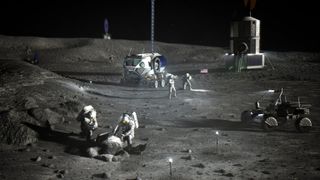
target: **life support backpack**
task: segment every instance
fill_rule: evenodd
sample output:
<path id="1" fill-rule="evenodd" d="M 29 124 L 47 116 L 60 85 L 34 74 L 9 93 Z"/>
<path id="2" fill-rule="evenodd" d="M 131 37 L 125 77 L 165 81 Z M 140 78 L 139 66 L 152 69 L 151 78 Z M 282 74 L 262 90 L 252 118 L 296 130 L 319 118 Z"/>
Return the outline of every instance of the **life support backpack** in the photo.
<path id="1" fill-rule="evenodd" d="M 134 119 L 135 127 L 138 128 L 139 128 L 139 125 L 137 116 L 136 112 L 133 112 L 132 115 L 133 121 Z"/>

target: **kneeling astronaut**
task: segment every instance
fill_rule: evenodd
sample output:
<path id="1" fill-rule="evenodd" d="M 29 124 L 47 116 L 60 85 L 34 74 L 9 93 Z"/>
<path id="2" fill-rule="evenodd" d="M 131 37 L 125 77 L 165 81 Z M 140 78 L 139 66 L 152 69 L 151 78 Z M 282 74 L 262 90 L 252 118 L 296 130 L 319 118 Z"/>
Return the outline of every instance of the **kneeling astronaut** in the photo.
<path id="1" fill-rule="evenodd" d="M 138 128 L 139 126 L 138 120 L 137 117 L 136 112 L 134 112 L 130 114 L 128 113 L 124 113 L 120 116 L 118 125 L 114 128 L 113 133 L 115 135 L 121 138 L 122 140 L 127 142 L 127 146 L 130 147 L 132 146 L 132 141 L 134 137 L 135 133 L 135 128 Z"/>

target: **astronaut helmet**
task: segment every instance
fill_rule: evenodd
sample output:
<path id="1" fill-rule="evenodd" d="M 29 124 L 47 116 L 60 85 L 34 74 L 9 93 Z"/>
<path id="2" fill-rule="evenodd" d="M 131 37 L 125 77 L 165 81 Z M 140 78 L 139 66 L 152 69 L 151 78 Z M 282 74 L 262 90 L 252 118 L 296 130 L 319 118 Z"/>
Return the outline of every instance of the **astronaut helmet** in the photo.
<path id="1" fill-rule="evenodd" d="M 83 110 L 86 115 L 88 113 L 94 111 L 94 109 L 92 105 L 88 105 L 84 107 Z"/>
<path id="2" fill-rule="evenodd" d="M 130 120 L 130 118 L 129 114 L 125 113 L 121 116 L 121 123 L 126 124 L 128 124 Z"/>

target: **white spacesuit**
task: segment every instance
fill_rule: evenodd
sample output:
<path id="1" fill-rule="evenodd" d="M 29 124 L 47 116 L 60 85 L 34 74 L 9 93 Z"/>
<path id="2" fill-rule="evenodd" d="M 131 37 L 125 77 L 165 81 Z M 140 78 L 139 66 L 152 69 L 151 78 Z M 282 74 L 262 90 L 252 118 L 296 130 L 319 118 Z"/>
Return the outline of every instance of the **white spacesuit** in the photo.
<path id="1" fill-rule="evenodd" d="M 192 76 L 188 73 L 187 72 L 183 78 L 183 89 L 186 90 L 188 86 L 189 90 L 191 90 L 192 89 L 191 82 L 192 77 L 190 77 Z"/>
<path id="2" fill-rule="evenodd" d="M 119 137 L 124 141 L 126 141 L 128 146 L 131 147 L 132 143 L 132 139 L 134 138 L 135 134 L 135 129 L 139 127 L 139 125 L 136 113 L 134 111 L 131 115 L 127 113 L 122 113 L 124 114 L 120 116 L 118 125 L 114 128 L 113 134 Z"/>
<path id="3" fill-rule="evenodd" d="M 175 86 L 174 75 L 171 75 L 169 79 L 169 83 L 168 81 L 169 85 L 169 99 L 173 98 L 172 97 L 172 93 L 174 93 L 174 97 L 176 97 L 176 90 Z"/>
<path id="4" fill-rule="evenodd" d="M 81 112 L 79 114 L 77 118 L 81 123 L 81 127 L 80 125 L 81 130 L 81 134 L 85 136 L 88 141 L 90 141 L 93 133 L 93 131 L 97 129 L 98 125 L 96 117 L 96 112 L 93 106 L 89 105 L 87 106 L 85 106 Z"/>

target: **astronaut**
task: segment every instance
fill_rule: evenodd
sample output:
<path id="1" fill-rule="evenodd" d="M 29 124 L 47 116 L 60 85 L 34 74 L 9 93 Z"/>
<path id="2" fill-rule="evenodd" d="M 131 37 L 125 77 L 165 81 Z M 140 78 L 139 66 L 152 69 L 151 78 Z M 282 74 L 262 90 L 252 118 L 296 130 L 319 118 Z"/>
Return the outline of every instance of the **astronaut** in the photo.
<path id="1" fill-rule="evenodd" d="M 90 141 L 93 134 L 93 131 L 97 129 L 98 125 L 96 117 L 96 110 L 92 107 L 94 106 L 89 105 L 87 106 L 85 106 L 79 114 L 77 118 L 77 120 L 81 122 L 80 129 L 81 127 L 81 132 L 80 134 L 86 137 L 87 141 Z"/>
<path id="2" fill-rule="evenodd" d="M 191 81 L 192 78 L 190 74 L 188 73 L 186 73 L 183 78 L 182 81 L 183 79 L 183 89 L 186 90 L 188 86 L 189 90 L 192 90 Z"/>
<path id="3" fill-rule="evenodd" d="M 173 75 L 172 74 L 169 78 L 168 85 L 169 83 L 169 99 L 173 98 L 172 97 L 172 93 L 174 93 L 174 97 L 176 97 L 176 94 L 175 81 L 174 82 L 175 76 Z"/>
<path id="4" fill-rule="evenodd" d="M 129 113 L 124 113 L 120 116 L 118 125 L 114 128 L 113 133 L 116 136 L 120 137 L 123 141 L 127 142 L 127 145 L 129 148 L 132 147 L 132 141 L 135 135 L 135 129 L 139 127 L 138 119 L 137 116 L 136 112 L 132 112 L 131 114 Z"/>

